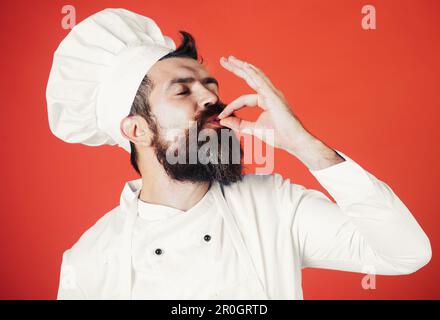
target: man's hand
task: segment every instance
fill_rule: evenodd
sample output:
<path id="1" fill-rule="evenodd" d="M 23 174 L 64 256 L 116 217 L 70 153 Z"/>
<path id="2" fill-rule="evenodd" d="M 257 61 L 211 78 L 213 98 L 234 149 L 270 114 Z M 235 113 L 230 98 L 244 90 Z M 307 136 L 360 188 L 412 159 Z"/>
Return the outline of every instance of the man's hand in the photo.
<path id="1" fill-rule="evenodd" d="M 299 158 L 309 169 L 316 170 L 324 168 L 340 162 L 345 161 L 338 154 L 316 138 L 306 130 L 299 120 L 294 114 L 289 106 L 283 93 L 275 87 L 265 74 L 260 69 L 249 63 L 238 59 L 230 55 L 228 59 L 221 57 L 220 64 L 226 69 L 245 80 L 246 82 L 256 93 L 242 95 L 227 105 L 223 111 L 219 114 L 220 124 L 241 133 L 253 134 L 264 140 L 265 135 L 258 135 L 259 132 L 266 130 L 274 130 L 274 147 L 280 148 L 285 150 Z M 255 122 L 251 122 L 234 116 L 233 112 L 247 106 L 248 107 L 260 107 L 263 111 Z"/>

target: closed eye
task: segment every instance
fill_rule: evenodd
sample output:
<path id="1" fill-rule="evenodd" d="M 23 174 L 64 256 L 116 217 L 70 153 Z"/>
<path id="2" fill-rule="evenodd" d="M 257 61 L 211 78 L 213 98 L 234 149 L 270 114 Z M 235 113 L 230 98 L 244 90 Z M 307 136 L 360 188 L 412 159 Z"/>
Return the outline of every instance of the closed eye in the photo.
<path id="1" fill-rule="evenodd" d="M 186 91 L 183 91 L 177 94 L 178 95 L 185 95 L 189 93 L 189 90 L 184 90 Z"/>

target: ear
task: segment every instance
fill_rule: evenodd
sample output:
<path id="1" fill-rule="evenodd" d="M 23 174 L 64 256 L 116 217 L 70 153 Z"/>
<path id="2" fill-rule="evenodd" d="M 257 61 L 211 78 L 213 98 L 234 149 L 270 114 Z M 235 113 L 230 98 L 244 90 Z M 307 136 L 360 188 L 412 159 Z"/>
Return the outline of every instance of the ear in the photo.
<path id="1" fill-rule="evenodd" d="M 131 116 L 127 116 L 121 121 L 121 125 L 120 129 L 123 136 L 135 144 L 141 146 L 148 147 L 151 142 L 151 138 L 152 134 L 148 127 L 146 120 L 142 117 L 138 115 Z"/>

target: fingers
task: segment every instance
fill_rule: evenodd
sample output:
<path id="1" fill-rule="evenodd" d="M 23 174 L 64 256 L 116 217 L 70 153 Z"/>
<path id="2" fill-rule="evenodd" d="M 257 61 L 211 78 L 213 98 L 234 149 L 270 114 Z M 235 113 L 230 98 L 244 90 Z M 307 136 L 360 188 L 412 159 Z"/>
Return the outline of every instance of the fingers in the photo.
<path id="1" fill-rule="evenodd" d="M 232 114 L 233 112 L 238 110 L 246 106 L 251 107 L 260 106 L 263 110 L 266 107 L 259 105 L 259 101 L 258 94 L 247 94 L 239 97 L 227 105 L 223 110 L 218 116 L 219 119 L 225 118 Z"/>
<path id="2" fill-rule="evenodd" d="M 238 67 L 222 57 L 220 61 L 221 64 L 224 68 L 233 73 L 239 77 L 245 80 L 248 85 L 253 89 L 258 92 L 259 88 L 257 83 L 241 68 Z"/>
<path id="3" fill-rule="evenodd" d="M 233 116 L 230 116 L 230 117 L 223 119 L 220 120 L 220 124 L 231 129 L 241 133 L 250 133 L 254 130 L 255 123 L 247 120 L 241 119 L 237 117 Z"/>
<path id="4" fill-rule="evenodd" d="M 269 87 L 274 91 L 276 91 L 277 90 L 271 81 L 260 69 L 253 65 L 249 63 L 245 63 L 245 67 L 247 68 L 249 74 L 253 77 L 259 77 L 263 79 L 268 87 Z"/>
<path id="5" fill-rule="evenodd" d="M 276 89 L 272 83 L 261 70 L 249 63 L 238 59 L 230 55 L 229 59 L 221 58 L 220 61 L 223 67 L 232 72 L 246 81 L 250 87 L 262 95 L 267 96 L 271 91 L 275 91 Z"/>

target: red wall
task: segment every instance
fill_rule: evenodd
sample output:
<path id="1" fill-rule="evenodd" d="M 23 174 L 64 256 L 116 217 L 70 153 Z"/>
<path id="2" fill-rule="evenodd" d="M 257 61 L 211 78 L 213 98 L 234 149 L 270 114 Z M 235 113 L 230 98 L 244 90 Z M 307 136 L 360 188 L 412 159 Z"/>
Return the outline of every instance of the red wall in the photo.
<path id="1" fill-rule="evenodd" d="M 67 144 L 54 137 L 49 130 L 45 102 L 45 89 L 54 51 L 60 41 L 69 32 L 61 27 L 62 5 L 71 4 L 77 9 L 77 22 L 106 7 L 123 7 L 151 17 L 178 43 L 178 29 L 187 30 L 194 35 L 209 70 L 221 80 L 221 97 L 227 102 L 242 94 L 251 92 L 245 83 L 220 67 L 218 61 L 221 55 L 233 54 L 260 67 L 285 94 L 296 113 L 308 129 L 331 146 L 344 152 L 380 179 L 388 183 L 412 212 L 431 239 L 433 258 L 427 266 L 413 275 L 401 276 L 377 276 L 376 290 L 363 290 L 361 286 L 362 274 L 317 270 L 305 270 L 303 282 L 305 299 L 331 299 L 440 298 L 437 249 L 440 242 L 438 230 L 440 219 L 437 209 L 439 172 L 438 121 L 440 110 L 439 78 L 440 70 L 439 23 L 440 1 L 405 0 L 361 1 L 354 0 L 260 1 L 109 1 L 7 0 L 0 3 L 1 71 L 1 132 L 0 261 L 0 299 L 54 299 L 56 294 L 62 252 L 73 244 L 84 231 L 106 212 L 117 205 L 120 192 L 125 181 L 136 177 L 129 164 L 129 156 L 123 150 L 109 147 L 94 148 Z M 276 151 L 275 170 L 297 183 L 323 190 L 300 162 L 284 152 Z M 374 4 L 377 11 L 377 30 L 364 31 L 361 27 L 361 7 L 366 4 Z M 252 110 L 241 113 L 252 117 Z"/>

